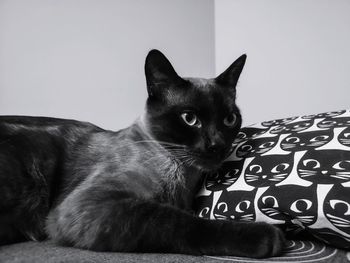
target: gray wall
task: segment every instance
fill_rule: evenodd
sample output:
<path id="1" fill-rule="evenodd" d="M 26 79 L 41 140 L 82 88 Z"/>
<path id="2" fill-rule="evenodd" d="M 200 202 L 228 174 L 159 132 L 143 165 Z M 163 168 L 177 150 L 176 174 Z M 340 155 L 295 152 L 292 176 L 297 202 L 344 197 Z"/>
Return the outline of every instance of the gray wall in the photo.
<path id="1" fill-rule="evenodd" d="M 39 115 L 78 119 L 88 121 L 109 129 L 116 129 L 126 126 L 142 113 L 146 96 L 145 82 L 143 69 L 145 56 L 151 48 L 157 48 L 163 51 L 173 63 L 180 75 L 210 77 L 214 76 L 214 3 L 210 0 L 109 0 L 0 0 L 0 115 L 8 114 Z"/>
<path id="2" fill-rule="evenodd" d="M 218 74 L 243 52 L 248 54 L 247 63 L 238 87 L 238 102 L 244 115 L 244 125 L 268 119 L 346 108 L 349 108 L 350 88 L 350 0 L 307 0 L 303 1 L 245 0 L 62 0 L 0 0 L 0 115 L 7 114 L 39 115 L 78 119 L 92 122 L 109 129 L 116 129 L 127 126 L 143 111 L 146 94 L 143 66 L 146 55 L 150 48 L 160 48 L 171 60 L 180 75 L 210 77 Z"/>
<path id="3" fill-rule="evenodd" d="M 238 56 L 243 53 L 247 53 L 248 57 L 247 63 L 238 87 L 238 102 L 243 112 L 244 123 L 248 124 L 274 118 L 339 109 L 350 108 L 350 0 L 312 0 L 296 1 L 282 0 L 278 1 L 272 0 L 215 0 L 216 73 L 220 72 L 225 68 Z"/>

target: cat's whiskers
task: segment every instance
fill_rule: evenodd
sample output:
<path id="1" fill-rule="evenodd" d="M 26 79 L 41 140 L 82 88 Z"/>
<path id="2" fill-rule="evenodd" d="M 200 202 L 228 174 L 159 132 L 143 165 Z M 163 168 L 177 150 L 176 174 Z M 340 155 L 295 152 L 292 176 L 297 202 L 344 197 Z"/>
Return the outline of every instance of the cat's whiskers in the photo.
<path id="1" fill-rule="evenodd" d="M 269 216 L 271 217 L 272 216 L 280 214 L 281 213 L 277 210 L 273 208 L 262 208 L 261 210 Z"/>
<path id="2" fill-rule="evenodd" d="M 350 226 L 350 221 L 346 219 L 338 217 L 339 216 L 335 216 L 327 213 L 326 216 L 329 217 L 331 222 L 335 225 L 339 227 L 344 227 L 349 228 Z"/>
<path id="3" fill-rule="evenodd" d="M 248 214 L 241 216 L 242 218 L 249 217 L 253 217 L 253 214 Z"/>
<path id="4" fill-rule="evenodd" d="M 214 215 L 216 219 L 221 220 L 227 220 L 228 218 L 228 217 L 223 215 L 217 214 L 215 213 Z"/>
<path id="5" fill-rule="evenodd" d="M 313 142 L 308 144 L 312 146 L 317 145 L 321 145 L 327 143 L 323 141 L 317 141 L 319 142 Z"/>
<path id="6" fill-rule="evenodd" d="M 317 171 L 302 169 L 298 169 L 299 172 L 312 173 L 316 174 L 317 172 Z"/>
<path id="7" fill-rule="evenodd" d="M 350 176 L 350 175 L 333 175 L 329 176 L 331 177 L 343 180 L 349 180 Z"/>

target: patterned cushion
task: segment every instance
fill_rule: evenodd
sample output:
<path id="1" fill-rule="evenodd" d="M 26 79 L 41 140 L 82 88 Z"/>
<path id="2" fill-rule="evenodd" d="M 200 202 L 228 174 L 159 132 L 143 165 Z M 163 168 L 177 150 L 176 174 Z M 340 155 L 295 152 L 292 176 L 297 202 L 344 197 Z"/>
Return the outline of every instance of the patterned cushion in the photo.
<path id="1" fill-rule="evenodd" d="M 267 121 L 254 125 L 242 128 L 234 144 L 233 152 L 217 173 L 208 175 L 201 190 L 196 199 L 196 208 L 198 216 L 210 219 L 225 219 L 243 221 L 263 221 L 274 224 L 283 224 L 288 232 L 293 233 L 304 231 L 329 244 L 342 248 L 350 249 L 350 110 L 332 112 Z"/>

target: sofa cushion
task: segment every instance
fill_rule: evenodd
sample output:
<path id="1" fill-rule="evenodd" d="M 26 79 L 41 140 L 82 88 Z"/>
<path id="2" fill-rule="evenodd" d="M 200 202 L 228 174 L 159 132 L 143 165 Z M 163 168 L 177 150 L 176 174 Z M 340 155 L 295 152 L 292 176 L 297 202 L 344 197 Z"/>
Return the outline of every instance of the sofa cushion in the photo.
<path id="1" fill-rule="evenodd" d="M 295 233 L 305 231 L 327 243 L 342 248 L 350 249 L 350 110 L 345 110 L 267 121 L 242 128 L 235 141 L 232 153 L 218 172 L 208 175 L 201 190 L 196 199 L 196 213 L 201 217 L 212 219 L 225 219 L 243 221 L 264 221 L 269 223 L 283 225 L 288 233 Z"/>

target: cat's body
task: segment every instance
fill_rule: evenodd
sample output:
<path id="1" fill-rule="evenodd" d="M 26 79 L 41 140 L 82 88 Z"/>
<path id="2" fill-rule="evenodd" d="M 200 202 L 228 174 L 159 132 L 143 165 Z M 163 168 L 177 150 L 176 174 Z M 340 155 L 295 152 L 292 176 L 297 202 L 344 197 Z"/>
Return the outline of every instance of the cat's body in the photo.
<path id="1" fill-rule="evenodd" d="M 235 86 L 244 64 L 245 57 L 241 57 L 216 79 L 182 79 L 175 72 L 165 57 L 158 51 L 150 51 L 145 65 L 149 96 L 146 107 L 146 113 L 131 126 L 117 132 L 107 131 L 88 123 L 60 119 L 10 116 L 0 117 L 0 240 L 2 244 L 31 239 L 40 240 L 48 236 L 62 244 L 99 251 L 166 252 L 193 254 L 214 254 L 259 257 L 273 256 L 280 253 L 283 245 L 283 236 L 277 228 L 264 223 L 237 223 L 226 221 L 211 221 L 194 216 L 191 209 L 194 196 L 202 180 L 202 172 L 217 169 L 230 151 L 232 143 L 239 129 L 241 121 L 239 111 L 235 104 Z"/>

